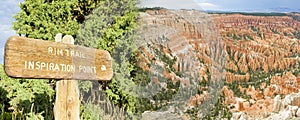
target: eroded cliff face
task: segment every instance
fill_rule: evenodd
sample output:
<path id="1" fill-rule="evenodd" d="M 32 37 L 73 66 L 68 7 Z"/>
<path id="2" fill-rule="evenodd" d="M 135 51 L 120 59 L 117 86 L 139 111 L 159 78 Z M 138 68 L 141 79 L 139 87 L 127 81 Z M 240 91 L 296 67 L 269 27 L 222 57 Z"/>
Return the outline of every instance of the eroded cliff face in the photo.
<path id="1" fill-rule="evenodd" d="M 234 96 L 226 97 L 226 103 L 235 105 L 234 111 L 243 111 L 256 117 L 266 113 L 271 113 L 274 106 L 273 99 L 276 95 L 285 95 L 298 92 L 300 86 L 298 79 L 300 78 L 299 69 L 300 44 L 298 35 L 300 28 L 300 22 L 288 16 L 247 16 L 234 14 L 236 15 L 212 15 L 224 42 L 225 42 L 228 55 L 226 66 L 226 82 L 229 83 L 228 86 L 235 86 L 231 84 L 239 84 L 239 89 L 231 88 L 231 89 L 235 94 Z"/>
<path id="2" fill-rule="evenodd" d="M 187 99 L 183 99 L 184 105 L 187 109 L 206 104 L 206 100 L 213 101 L 213 96 L 225 95 L 224 104 L 228 105 L 231 112 L 243 112 L 251 117 L 262 117 L 264 113 L 269 113 L 273 112 L 274 100 L 275 95 L 285 95 L 298 92 L 300 86 L 299 75 L 300 55 L 300 22 L 290 15 L 284 16 L 250 16 L 235 14 L 207 14 L 202 12 L 191 10 L 164 10 L 147 11 L 141 14 L 141 30 L 139 41 L 138 64 L 144 70 L 151 73 L 150 77 L 154 84 L 158 84 L 168 90 L 165 84 L 170 81 L 174 84 L 180 80 L 180 88 L 194 90 L 193 94 L 189 94 Z"/>

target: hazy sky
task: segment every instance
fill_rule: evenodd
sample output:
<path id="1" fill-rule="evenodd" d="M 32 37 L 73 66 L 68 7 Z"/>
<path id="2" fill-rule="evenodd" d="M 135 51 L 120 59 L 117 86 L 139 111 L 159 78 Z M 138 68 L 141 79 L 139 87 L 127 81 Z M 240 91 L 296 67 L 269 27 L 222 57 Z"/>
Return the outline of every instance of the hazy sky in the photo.
<path id="1" fill-rule="evenodd" d="M 3 62 L 4 47 L 6 40 L 10 37 L 8 36 L 16 35 L 14 31 L 11 28 L 12 21 L 14 21 L 13 15 L 19 11 L 20 10 L 18 5 L 19 5 L 20 2 L 24 0 L 0 0 L 0 64 L 4 63 Z"/>
<path id="2" fill-rule="evenodd" d="M 141 6 L 156 7 L 158 6 L 173 9 L 188 9 L 209 10 L 213 10 L 236 11 L 264 11 L 262 12 L 269 11 L 280 11 L 284 12 L 289 11 L 296 11 L 300 12 L 300 0 L 142 0 Z M 13 15 L 19 11 L 19 3 L 24 0 L 0 0 L 0 64 L 3 63 L 4 46 L 7 39 L 11 36 L 16 34 L 11 28 L 12 21 L 14 21 Z"/>

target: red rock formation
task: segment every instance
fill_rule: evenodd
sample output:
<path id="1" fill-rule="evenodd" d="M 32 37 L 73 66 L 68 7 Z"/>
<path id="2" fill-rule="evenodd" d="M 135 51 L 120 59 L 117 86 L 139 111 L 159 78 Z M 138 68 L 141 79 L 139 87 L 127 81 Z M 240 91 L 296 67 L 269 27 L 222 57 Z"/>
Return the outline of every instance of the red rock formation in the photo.
<path id="1" fill-rule="evenodd" d="M 147 64 L 154 64 L 164 68 L 164 72 L 158 73 L 165 77 L 174 81 L 179 81 L 186 86 L 193 84 L 188 80 L 174 73 L 178 71 L 194 76 L 201 76 L 196 80 L 201 82 L 205 81 L 207 82 L 217 75 L 217 73 L 211 73 L 222 67 L 222 62 L 225 62 L 226 74 L 225 79 L 228 84 L 235 81 L 250 84 L 244 88 L 241 86 L 232 89 L 238 89 L 243 93 L 250 96 L 249 101 L 238 101 L 240 96 L 236 96 L 233 91 L 228 86 L 224 86 L 222 90 L 225 95 L 225 103 L 238 106 L 235 109 L 246 112 L 250 114 L 260 114 L 266 111 L 272 111 L 272 98 L 277 94 L 281 94 L 285 95 L 294 92 L 298 92 L 300 83 L 300 74 L 296 75 L 292 73 L 299 69 L 300 40 L 294 34 L 299 33 L 300 22 L 288 16 L 250 16 L 235 14 L 216 14 L 208 15 L 198 11 L 172 10 L 160 10 L 156 11 L 148 11 L 142 15 L 142 20 L 146 25 L 145 30 L 150 36 L 144 37 L 151 43 L 156 43 L 151 47 L 160 48 L 163 54 L 171 58 L 172 55 L 176 56 L 176 62 L 172 65 L 176 71 L 168 71 L 166 68 L 168 65 L 157 58 L 153 51 L 149 50 L 146 46 L 142 46 L 138 55 L 141 59 L 140 66 L 144 69 L 151 72 L 151 67 Z M 197 94 L 190 97 L 189 102 L 192 107 L 200 104 L 210 95 L 204 94 Z M 223 38 L 219 45 L 213 43 L 219 41 L 220 36 Z M 154 79 L 155 83 L 159 83 L 159 80 Z M 218 30 L 213 30 L 215 26 Z M 161 40 L 164 36 L 166 40 Z M 207 20 L 209 18 L 214 21 Z M 228 56 L 220 56 L 226 54 Z"/>

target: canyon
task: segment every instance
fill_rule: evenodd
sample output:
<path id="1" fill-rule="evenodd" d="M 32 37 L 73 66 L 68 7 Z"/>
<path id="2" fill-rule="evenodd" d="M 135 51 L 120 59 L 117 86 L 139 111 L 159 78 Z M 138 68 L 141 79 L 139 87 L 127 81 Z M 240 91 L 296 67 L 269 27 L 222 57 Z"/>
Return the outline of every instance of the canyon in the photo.
<path id="1" fill-rule="evenodd" d="M 172 98 L 186 98 L 182 99 L 173 100 L 173 103 L 183 103 L 185 110 L 181 111 L 182 113 L 200 106 L 201 109 L 195 113 L 203 115 L 210 105 L 214 105 L 220 102 L 218 100 L 220 96 L 224 97 L 223 103 L 228 109 L 236 119 L 247 116 L 249 118 L 262 118 L 266 119 L 270 118 L 283 109 L 275 108 L 278 103 L 278 96 L 285 97 L 292 94 L 298 93 L 300 86 L 300 40 L 300 23 L 299 18 L 300 14 L 296 13 L 288 13 L 280 16 L 272 15 L 265 16 L 221 13 L 207 13 L 195 10 L 173 10 L 162 9 L 158 10 L 149 10 L 140 13 L 140 18 L 141 26 L 138 33 L 140 38 L 137 41 L 139 49 L 138 56 L 139 59 L 138 64 L 143 70 L 149 72 L 148 76 L 153 81 L 147 84 L 159 85 L 162 90 L 174 90 L 176 89 L 167 87 L 168 82 L 175 84 L 180 81 L 180 88 Z M 300 102 L 296 99 L 291 106 L 300 107 Z M 168 109 L 175 108 L 169 104 Z M 171 102 L 166 102 L 162 104 L 168 104 Z"/>

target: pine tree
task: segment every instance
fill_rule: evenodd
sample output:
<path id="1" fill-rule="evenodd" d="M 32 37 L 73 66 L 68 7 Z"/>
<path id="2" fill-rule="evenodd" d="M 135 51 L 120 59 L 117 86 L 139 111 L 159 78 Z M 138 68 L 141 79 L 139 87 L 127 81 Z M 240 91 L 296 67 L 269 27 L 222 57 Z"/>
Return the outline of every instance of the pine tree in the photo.
<path id="1" fill-rule="evenodd" d="M 131 73 L 133 71 L 134 65 L 131 61 L 131 57 L 136 49 L 135 45 L 134 40 L 135 35 L 133 34 L 136 27 L 136 18 L 137 14 L 135 6 L 138 1 L 132 0 L 124 0 L 120 1 L 102 0 L 98 5 L 102 7 L 97 7 L 90 15 L 86 17 L 86 21 L 82 25 L 75 40 L 76 44 L 107 50 L 110 52 L 113 58 L 113 63 L 114 77 L 110 83 L 104 88 L 106 93 L 112 102 L 126 109 L 128 113 L 132 113 L 138 111 L 135 109 L 136 101 L 136 97 L 134 92 L 134 84 L 133 79 Z"/>
<path id="2" fill-rule="evenodd" d="M 79 26 L 79 25 L 73 17 L 71 11 L 76 8 L 73 1 L 67 0 L 60 1 L 34 0 L 27 0 L 20 4 L 21 12 L 17 13 L 15 17 L 16 21 L 13 24 L 13 29 L 20 35 L 27 37 L 48 40 L 54 40 L 54 36 L 58 33 L 60 32 L 64 34 L 75 35 Z"/>
<path id="3" fill-rule="evenodd" d="M 76 37 L 77 32 L 81 23 L 85 20 L 86 16 L 99 4 L 100 0 L 25 0 L 20 6 L 21 11 L 14 16 L 16 20 L 13 24 L 13 29 L 21 36 L 39 39 L 50 40 L 54 40 L 54 36 L 58 33 L 62 33 L 65 35 L 67 34 Z"/>
<path id="4" fill-rule="evenodd" d="M 71 35 L 75 38 L 75 44 L 84 45 L 84 46 L 107 50 L 111 53 L 114 60 L 113 61 L 114 78 L 106 87 L 106 93 L 111 100 L 116 104 L 127 109 L 128 112 L 135 112 L 135 97 L 133 92 L 132 94 L 133 83 L 131 73 L 133 70 L 134 66 L 130 59 L 136 49 L 134 43 L 134 29 L 137 25 L 136 20 L 137 13 L 135 8 L 136 6 L 137 0 L 120 0 L 122 1 L 110 0 L 26 0 L 20 4 L 21 11 L 14 16 L 16 20 L 13 24 L 13 29 L 21 36 L 46 40 L 54 40 L 54 36 L 58 33 L 61 33 Z"/>

